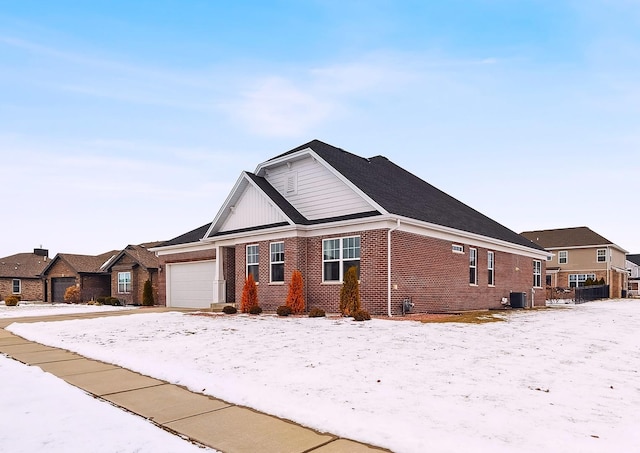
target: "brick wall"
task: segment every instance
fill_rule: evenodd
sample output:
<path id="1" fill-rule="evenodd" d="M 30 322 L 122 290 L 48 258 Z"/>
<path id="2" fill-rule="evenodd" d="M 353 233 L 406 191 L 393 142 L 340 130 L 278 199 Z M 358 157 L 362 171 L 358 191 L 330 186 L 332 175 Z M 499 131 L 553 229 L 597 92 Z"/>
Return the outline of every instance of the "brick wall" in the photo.
<path id="1" fill-rule="evenodd" d="M 84 301 L 94 300 L 100 297 L 110 296 L 111 292 L 111 282 L 110 284 L 111 276 L 109 275 L 83 275 L 81 279 L 81 300 Z"/>
<path id="2" fill-rule="evenodd" d="M 13 293 L 13 282 L 14 278 L 2 278 L 0 281 L 0 300 L 4 300 L 6 296 L 16 295 L 21 297 L 21 300 L 28 301 L 44 301 L 44 284 L 41 279 L 19 278 L 18 279 L 21 283 L 21 291 L 18 295 Z"/>
<path id="3" fill-rule="evenodd" d="M 76 280 L 76 284 L 80 284 L 80 276 L 76 273 L 74 269 L 61 259 L 57 259 L 55 263 L 48 269 L 45 277 L 47 281 L 46 287 L 47 289 L 47 301 L 52 302 L 53 300 L 53 296 L 52 292 L 53 288 L 52 281 L 50 281 L 54 278 L 69 277 L 74 277 Z"/>

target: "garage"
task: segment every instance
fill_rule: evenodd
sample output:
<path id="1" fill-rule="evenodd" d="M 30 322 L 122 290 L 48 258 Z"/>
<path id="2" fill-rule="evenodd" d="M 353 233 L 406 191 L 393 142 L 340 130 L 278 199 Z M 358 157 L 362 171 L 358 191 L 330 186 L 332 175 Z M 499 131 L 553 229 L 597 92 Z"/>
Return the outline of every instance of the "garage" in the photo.
<path id="1" fill-rule="evenodd" d="M 173 307 L 194 308 L 209 308 L 214 299 L 215 260 L 183 263 L 177 263 L 167 264 L 167 306 Z"/>
<path id="2" fill-rule="evenodd" d="M 75 285 L 76 281 L 75 277 L 60 277 L 51 279 L 52 293 L 52 302 L 57 303 L 61 303 L 65 302 L 64 297 L 67 288 Z"/>

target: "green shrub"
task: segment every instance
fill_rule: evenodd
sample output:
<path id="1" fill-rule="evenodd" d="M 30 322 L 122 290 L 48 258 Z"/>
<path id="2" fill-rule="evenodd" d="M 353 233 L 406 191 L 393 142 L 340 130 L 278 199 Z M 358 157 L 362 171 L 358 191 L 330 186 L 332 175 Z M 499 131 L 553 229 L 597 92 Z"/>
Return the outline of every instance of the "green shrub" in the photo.
<path id="1" fill-rule="evenodd" d="M 144 284 L 143 289 L 142 306 L 153 306 L 154 304 L 154 300 L 153 289 L 151 281 L 147 279 Z"/>
<path id="2" fill-rule="evenodd" d="M 5 305 L 8 306 L 17 306 L 20 300 L 18 296 L 7 296 L 5 299 Z"/>
<path id="3" fill-rule="evenodd" d="M 236 307 L 229 305 L 223 307 L 222 312 L 226 314 L 236 314 L 237 312 L 237 311 Z"/>
<path id="4" fill-rule="evenodd" d="M 325 317 L 326 315 L 325 311 L 323 309 L 316 307 L 314 307 L 310 309 L 309 313 L 309 317 L 313 318 L 318 317 Z"/>
<path id="5" fill-rule="evenodd" d="M 261 307 L 257 305 L 254 305 L 249 308 L 248 312 L 253 315 L 257 315 L 261 314 L 263 310 L 262 309 Z"/>
<path id="6" fill-rule="evenodd" d="M 353 313 L 353 319 L 356 321 L 362 321 L 371 320 L 371 317 L 368 311 L 363 309 L 360 309 Z"/>
<path id="7" fill-rule="evenodd" d="M 119 299 L 118 298 L 109 296 L 104 298 L 104 304 L 107 305 L 111 305 L 118 306 L 122 305 Z"/>
<path id="8" fill-rule="evenodd" d="M 106 297 L 103 296 L 101 297 L 96 298 L 96 302 L 99 304 L 105 304 Z"/>
<path id="9" fill-rule="evenodd" d="M 292 308 L 288 306 L 284 305 L 283 306 L 279 306 L 276 311 L 277 315 L 285 317 L 291 315 L 293 312 Z"/>
<path id="10" fill-rule="evenodd" d="M 358 279 L 357 268 L 358 267 L 352 266 L 346 272 L 340 294 L 340 311 L 343 316 L 351 316 L 361 308 Z"/>

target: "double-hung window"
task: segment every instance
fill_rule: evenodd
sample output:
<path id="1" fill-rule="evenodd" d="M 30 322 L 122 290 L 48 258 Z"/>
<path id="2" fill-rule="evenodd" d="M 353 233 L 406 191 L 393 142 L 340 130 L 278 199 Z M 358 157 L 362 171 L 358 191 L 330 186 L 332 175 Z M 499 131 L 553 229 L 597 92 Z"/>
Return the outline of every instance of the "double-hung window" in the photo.
<path id="1" fill-rule="evenodd" d="M 605 249 L 597 249 L 597 262 L 606 262 L 607 260 L 607 250 Z"/>
<path id="2" fill-rule="evenodd" d="M 585 286 L 585 283 L 588 279 L 595 280 L 596 274 L 569 274 L 569 287 L 572 288 L 581 287 Z"/>
<path id="3" fill-rule="evenodd" d="M 248 245 L 246 248 L 246 276 L 252 275 L 255 282 L 259 282 L 259 245 L 255 244 L 256 245 Z"/>
<path id="4" fill-rule="evenodd" d="M 12 282 L 12 293 L 15 294 L 20 294 L 21 292 L 21 280 L 19 279 L 13 279 Z"/>
<path id="5" fill-rule="evenodd" d="M 358 278 L 360 273 L 360 236 L 328 239 L 323 240 L 322 246 L 323 250 L 323 281 L 328 282 L 340 282 L 349 268 L 356 267 Z"/>
<path id="6" fill-rule="evenodd" d="M 473 248 L 469 248 L 469 283 L 473 285 L 477 285 L 477 249 Z"/>
<path id="7" fill-rule="evenodd" d="M 495 285 L 495 253 L 492 251 L 488 251 L 487 253 L 487 257 L 488 279 L 488 285 L 493 286 Z"/>
<path id="8" fill-rule="evenodd" d="M 123 294 L 127 294 L 131 292 L 131 274 L 130 270 L 125 272 L 118 272 L 118 293 Z"/>
<path id="9" fill-rule="evenodd" d="M 537 260 L 533 260 L 533 286 L 536 287 L 541 287 L 541 261 Z"/>
<path id="10" fill-rule="evenodd" d="M 567 264 L 568 262 L 568 251 L 559 251 L 558 254 L 558 263 L 561 264 Z"/>
<path id="11" fill-rule="evenodd" d="M 279 283 L 284 282 L 284 242 L 276 242 L 270 244 L 270 281 L 275 283 Z"/>

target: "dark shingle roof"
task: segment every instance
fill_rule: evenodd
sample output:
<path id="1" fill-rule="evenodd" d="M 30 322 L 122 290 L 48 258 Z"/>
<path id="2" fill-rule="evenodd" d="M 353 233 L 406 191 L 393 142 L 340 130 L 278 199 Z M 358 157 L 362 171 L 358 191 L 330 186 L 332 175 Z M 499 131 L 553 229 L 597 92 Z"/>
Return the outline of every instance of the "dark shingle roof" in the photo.
<path id="1" fill-rule="evenodd" d="M 626 259 L 631 262 L 639 266 L 640 266 L 640 254 L 628 254 L 627 256 L 626 254 Z"/>
<path id="2" fill-rule="evenodd" d="M 44 256 L 33 254 L 35 253 L 21 253 L 8 256 L 0 259 L 0 278 L 36 278 L 43 271 L 50 261 L 49 259 Z"/>
<path id="3" fill-rule="evenodd" d="M 317 140 L 314 140 L 271 159 L 276 159 L 307 148 L 311 149 L 388 212 L 410 218 L 492 238 L 532 248 L 541 249 L 541 247 L 447 194 L 381 156 L 363 158 Z"/>
<path id="4" fill-rule="evenodd" d="M 210 222 L 181 235 L 160 244 L 156 247 L 163 247 L 190 243 L 197 242 L 202 239 L 211 225 L 211 222 Z"/>
<path id="5" fill-rule="evenodd" d="M 572 247 L 597 246 L 604 245 L 614 245 L 612 242 L 584 226 L 578 227 L 522 232 L 522 236 L 545 248 Z"/>
<path id="6" fill-rule="evenodd" d="M 100 273 L 105 271 L 101 268 L 105 263 L 105 262 L 118 253 L 118 251 L 113 251 L 107 252 L 96 256 L 75 254 L 59 253 L 54 259 L 61 259 L 65 261 L 78 273 Z"/>

